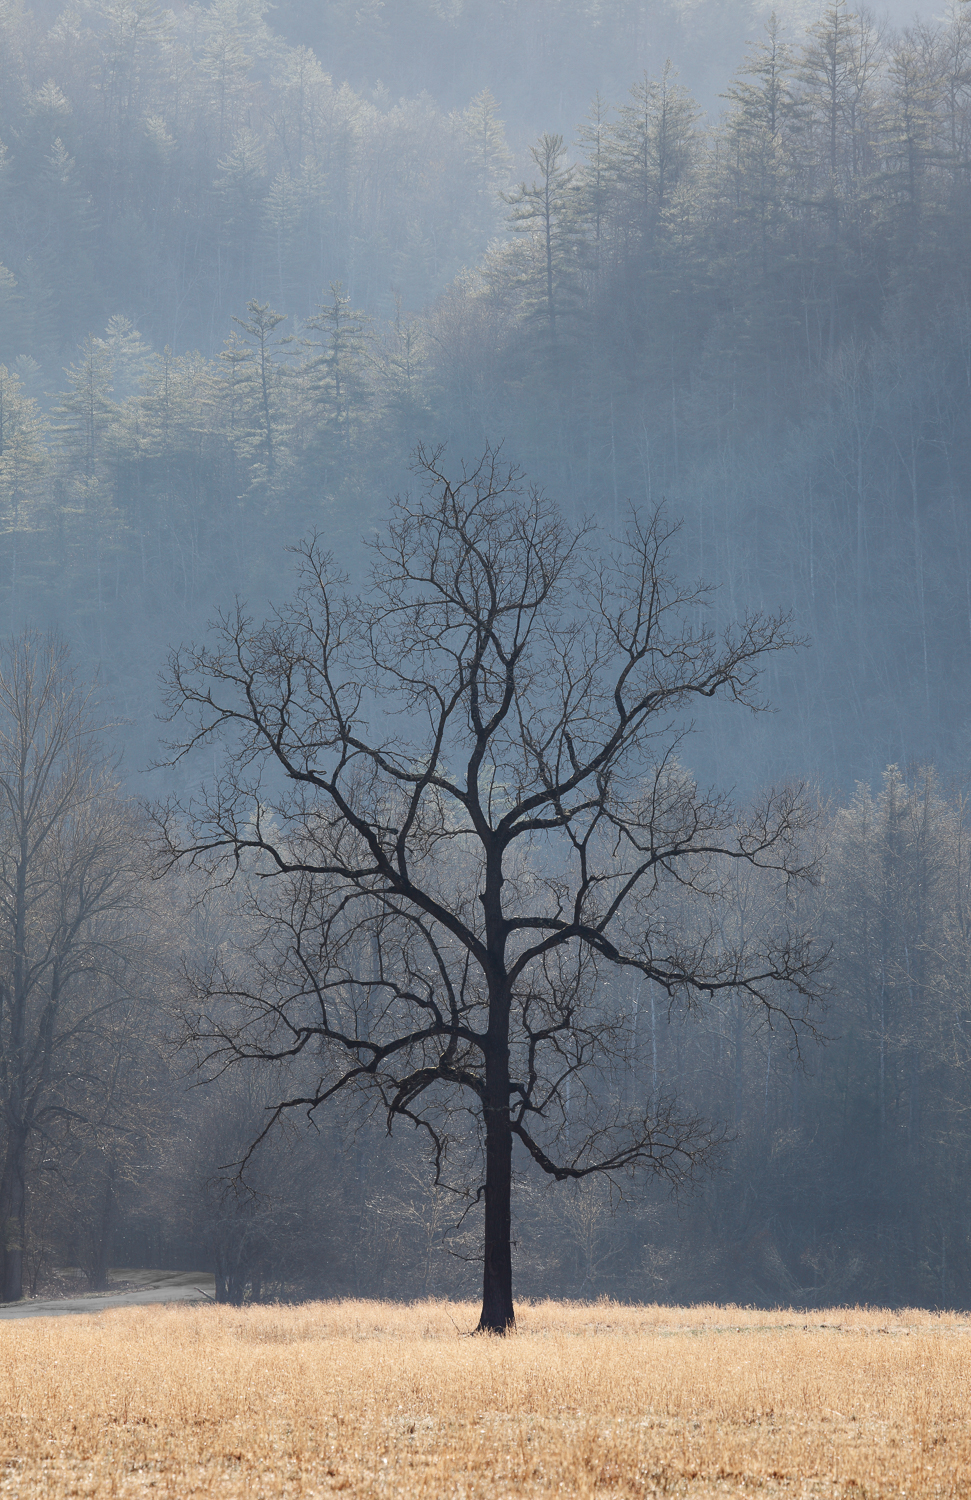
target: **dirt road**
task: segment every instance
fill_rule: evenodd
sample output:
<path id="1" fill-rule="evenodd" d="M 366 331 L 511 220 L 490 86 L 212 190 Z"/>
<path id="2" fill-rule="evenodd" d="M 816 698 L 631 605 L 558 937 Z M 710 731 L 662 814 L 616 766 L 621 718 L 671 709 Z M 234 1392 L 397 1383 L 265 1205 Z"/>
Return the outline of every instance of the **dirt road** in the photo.
<path id="1" fill-rule="evenodd" d="M 48 1300 L 38 1299 L 0 1305 L 0 1320 L 29 1317 L 58 1316 L 73 1313 L 92 1313 L 115 1307 L 182 1301 L 215 1300 L 215 1282 L 212 1274 L 205 1272 L 178 1272 L 122 1269 L 109 1272 L 110 1280 L 137 1284 L 116 1292 L 85 1294 Z"/>

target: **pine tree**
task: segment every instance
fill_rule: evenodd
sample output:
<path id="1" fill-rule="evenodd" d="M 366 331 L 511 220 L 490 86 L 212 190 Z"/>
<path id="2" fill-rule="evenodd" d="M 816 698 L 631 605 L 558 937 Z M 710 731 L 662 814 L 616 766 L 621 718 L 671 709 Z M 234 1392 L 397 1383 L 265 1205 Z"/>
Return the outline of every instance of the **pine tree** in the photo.
<path id="1" fill-rule="evenodd" d="M 730 105 L 724 128 L 725 146 L 721 164 L 731 182 L 732 217 L 738 222 L 732 247 L 744 257 L 753 245 L 752 232 L 755 228 L 763 275 L 768 269 L 770 240 L 776 238 L 786 225 L 787 170 L 790 133 L 796 111 L 793 89 L 795 63 L 791 48 L 784 39 L 774 12 L 765 26 L 765 37 L 751 46 L 745 62 L 724 94 Z"/>
<path id="2" fill-rule="evenodd" d="M 589 227 L 598 254 L 610 211 L 613 185 L 609 107 L 598 92 L 586 117 L 578 131 L 578 143 L 584 155 L 578 174 L 578 188 L 584 221 Z"/>
<path id="3" fill-rule="evenodd" d="M 793 96 L 794 58 L 791 46 L 784 40 L 778 17 L 773 12 L 764 28 L 765 38 L 750 46 L 747 58 L 732 81 L 724 96 L 731 102 L 734 130 L 756 139 L 764 138 L 776 142 L 793 116 L 795 106 Z"/>
<path id="4" fill-rule="evenodd" d="M 888 60 L 881 149 L 886 174 L 885 181 L 902 209 L 901 226 L 907 238 L 907 249 L 913 248 L 922 214 L 925 178 L 931 165 L 943 159 L 947 150 L 939 109 L 943 92 L 943 59 L 928 34 L 918 27 L 904 33 L 892 49 Z"/>
<path id="5" fill-rule="evenodd" d="M 423 320 L 409 317 L 403 312 L 401 294 L 395 293 L 395 317 L 385 336 L 383 349 L 385 398 L 388 412 L 397 422 L 399 432 L 406 442 L 412 441 L 416 431 L 421 431 L 430 414 L 427 390 L 427 333 Z"/>
<path id="6" fill-rule="evenodd" d="M 345 296 L 340 281 L 330 284 L 331 301 L 321 305 L 306 326 L 323 337 L 311 346 L 320 351 L 311 357 L 305 372 L 305 383 L 309 393 L 320 440 L 333 439 L 333 445 L 345 455 L 350 451 L 352 440 L 365 410 L 367 395 L 365 373 L 368 362 L 372 320 L 365 312 L 352 308 L 350 298 Z"/>
<path id="7" fill-rule="evenodd" d="M 626 238 L 643 247 L 652 247 L 659 223 L 678 185 L 685 179 L 695 159 L 697 147 L 694 128 L 699 112 L 689 93 L 677 83 L 671 63 L 667 61 L 658 82 L 645 77 L 630 90 L 629 101 L 622 105 L 609 135 L 613 172 L 617 187 L 618 221 Z"/>
<path id="8" fill-rule="evenodd" d="M 498 116 L 498 104 L 489 89 L 483 89 L 460 116 L 465 145 L 465 153 L 473 196 L 471 216 L 476 233 L 488 235 L 495 229 L 497 205 L 512 162 L 505 138 L 504 123 Z"/>
<path id="9" fill-rule="evenodd" d="M 220 151 L 236 138 L 241 128 L 250 92 L 250 69 L 255 56 L 270 60 L 279 50 L 279 43 L 265 23 L 266 0 L 214 0 L 200 15 L 203 35 L 202 70 L 209 82 L 212 103 L 218 116 L 218 139 Z"/>
<path id="10" fill-rule="evenodd" d="M 241 445 L 255 461 L 251 477 L 251 484 L 273 481 L 280 461 L 286 408 L 283 388 L 288 368 L 281 357 L 293 342 L 292 336 L 275 336 L 276 330 L 287 317 L 252 298 L 247 305 L 248 318 L 232 318 L 241 332 L 228 342 L 221 356 L 228 371 L 227 386 L 231 394 L 233 431 L 238 435 L 241 427 L 247 429 Z"/>
<path id="11" fill-rule="evenodd" d="M 98 341 L 107 349 L 111 363 L 111 382 L 113 399 L 119 403 L 136 394 L 148 368 L 152 355 L 151 348 L 128 318 L 117 313 L 109 319 L 104 338 Z"/>
<path id="12" fill-rule="evenodd" d="M 59 434 L 62 447 L 71 464 L 90 482 L 97 476 L 112 426 L 118 415 L 118 408 L 112 397 L 113 360 L 111 350 L 104 340 L 89 336 L 80 347 L 78 360 L 66 369 L 69 390 L 61 394 L 55 410 L 56 418 L 55 431 Z"/>
<path id="13" fill-rule="evenodd" d="M 882 60 L 883 38 L 870 16 L 851 12 L 846 0 L 835 0 L 808 33 L 798 60 L 798 75 L 803 85 L 799 103 L 804 135 L 808 193 L 823 210 L 831 226 L 831 238 L 836 241 L 845 204 L 851 203 L 861 190 L 873 164 L 869 153 L 873 129 L 874 86 Z"/>
<path id="14" fill-rule="evenodd" d="M 563 165 L 566 151 L 562 135 L 547 133 L 529 150 L 539 175 L 529 187 L 524 180 L 515 191 L 504 196 L 510 208 L 509 224 L 526 239 L 528 254 L 525 275 L 525 305 L 527 313 L 542 320 L 551 350 L 563 333 L 564 320 L 577 311 L 581 297 L 579 271 L 582 249 L 580 205 L 574 181 L 575 167 Z"/>
<path id="15" fill-rule="evenodd" d="M 273 180 L 263 202 L 262 219 L 268 261 L 275 275 L 277 295 L 285 306 L 289 299 L 294 240 L 299 228 L 302 207 L 300 189 L 288 170 L 284 168 Z"/>
<path id="16" fill-rule="evenodd" d="M 254 251 L 258 240 L 254 232 L 262 216 L 267 190 L 267 157 L 265 145 L 257 133 L 243 127 L 237 134 L 230 152 L 219 160 L 216 192 L 221 204 L 219 227 L 222 244 L 220 262 L 220 292 L 229 291 L 231 295 L 252 285 Z M 228 287 L 224 286 L 222 267 L 227 262 L 233 269 L 236 278 Z"/>

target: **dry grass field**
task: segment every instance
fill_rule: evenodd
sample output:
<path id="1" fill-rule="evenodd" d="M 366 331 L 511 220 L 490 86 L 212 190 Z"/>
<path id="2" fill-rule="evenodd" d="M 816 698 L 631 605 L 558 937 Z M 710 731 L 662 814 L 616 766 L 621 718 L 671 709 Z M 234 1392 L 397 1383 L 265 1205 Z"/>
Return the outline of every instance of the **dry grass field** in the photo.
<path id="1" fill-rule="evenodd" d="M 521 1308 L 518 1333 L 504 1340 L 466 1337 L 477 1316 L 472 1305 L 345 1302 L 236 1310 L 213 1306 L 142 1307 L 0 1324 L 1 1495 L 62 1500 L 67 1496 L 130 1497 L 387 1497 L 470 1500 L 549 1496 L 854 1496 L 971 1496 L 971 1321 L 961 1316 L 853 1310 L 807 1315 L 711 1307 L 689 1309 L 541 1303 Z"/>

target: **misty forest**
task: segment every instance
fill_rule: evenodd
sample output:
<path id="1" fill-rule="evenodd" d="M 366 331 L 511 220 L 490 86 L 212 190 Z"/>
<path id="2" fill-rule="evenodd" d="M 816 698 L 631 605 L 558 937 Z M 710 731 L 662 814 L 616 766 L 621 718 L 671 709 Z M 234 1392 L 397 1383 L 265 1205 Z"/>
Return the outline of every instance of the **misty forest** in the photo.
<path id="1" fill-rule="evenodd" d="M 971 1307 L 971 507 L 971 5 L 935 13 L 696 0 L 0 0 L 0 1201 L 3 1301 L 39 1294 L 69 1265 L 103 1288 L 110 1266 L 210 1267 L 220 1299 L 483 1294 L 482 1328 L 510 1327 L 514 1296 Z"/>

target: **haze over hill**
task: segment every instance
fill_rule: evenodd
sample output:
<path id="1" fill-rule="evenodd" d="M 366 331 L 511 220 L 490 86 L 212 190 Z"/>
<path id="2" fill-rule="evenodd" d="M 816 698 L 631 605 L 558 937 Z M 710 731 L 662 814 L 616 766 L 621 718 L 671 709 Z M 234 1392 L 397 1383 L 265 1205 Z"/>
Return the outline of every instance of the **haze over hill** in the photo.
<path id="1" fill-rule="evenodd" d="M 722 111 L 724 90 L 745 44 L 756 38 L 773 11 L 795 37 L 818 19 L 820 7 L 809 0 L 788 0 L 778 5 L 754 0 L 699 0 L 696 4 L 665 0 L 433 0 L 387 0 L 319 5 L 313 0 L 279 0 L 270 20 L 287 41 L 311 46 L 330 71 L 367 91 L 382 85 L 392 98 L 426 91 L 441 105 L 455 109 L 486 87 L 499 99 L 513 147 L 519 153 L 534 135 L 552 129 L 570 137 L 597 91 L 607 99 L 619 98 L 642 72 L 654 75 L 670 60 L 702 108 L 714 117 Z M 898 0 L 878 10 L 893 25 L 906 25 L 916 18 L 931 19 L 941 7 Z"/>

